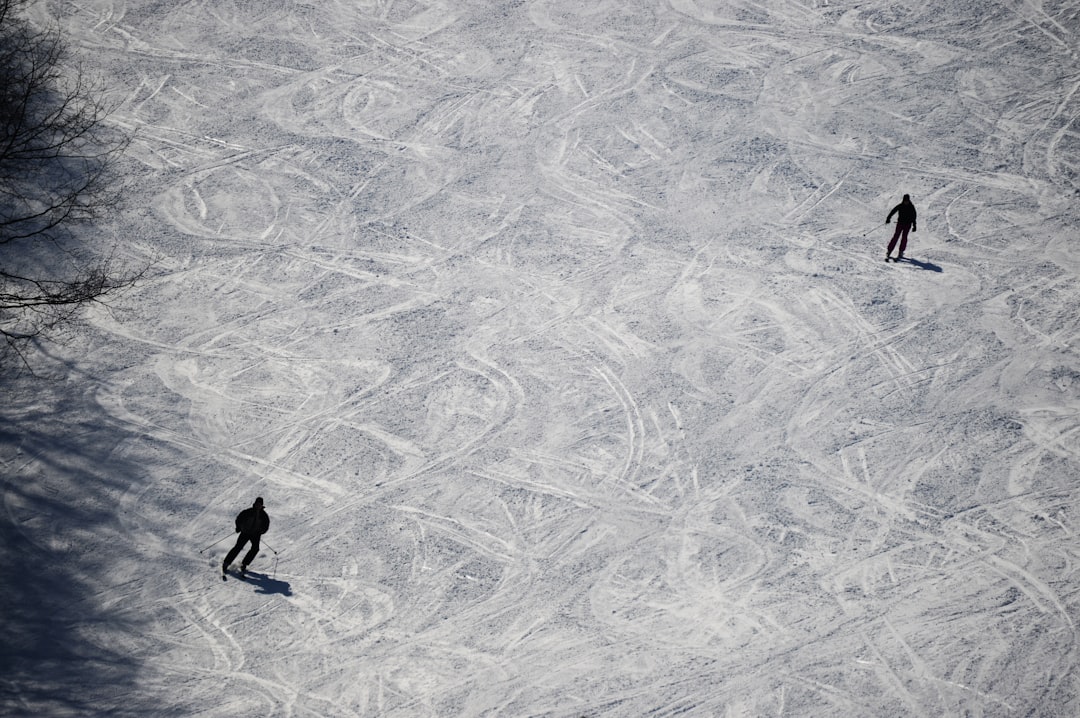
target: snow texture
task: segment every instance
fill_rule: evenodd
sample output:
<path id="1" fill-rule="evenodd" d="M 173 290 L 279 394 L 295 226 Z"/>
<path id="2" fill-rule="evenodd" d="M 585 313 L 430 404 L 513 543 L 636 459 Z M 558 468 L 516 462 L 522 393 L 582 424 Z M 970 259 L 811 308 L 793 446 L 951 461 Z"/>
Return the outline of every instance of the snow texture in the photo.
<path id="1" fill-rule="evenodd" d="M 149 277 L 109 307 L 94 307 L 82 332 L 38 358 L 40 378 L 6 375 L 0 411 L 2 714 L 25 716 L 1078 716 L 1080 304 L 1077 192 L 1080 188 L 1080 0 L 759 0 L 186 0 L 81 0 L 51 4 L 80 59 L 107 84 L 116 123 L 137 133 L 126 160 L 126 209 L 93 231 L 120 240 L 127 263 L 151 265 Z M 262 495 L 273 524 L 248 581 L 219 580 L 235 514 Z M 909 192 L 921 214 L 904 264 L 885 264 L 886 212 Z"/>

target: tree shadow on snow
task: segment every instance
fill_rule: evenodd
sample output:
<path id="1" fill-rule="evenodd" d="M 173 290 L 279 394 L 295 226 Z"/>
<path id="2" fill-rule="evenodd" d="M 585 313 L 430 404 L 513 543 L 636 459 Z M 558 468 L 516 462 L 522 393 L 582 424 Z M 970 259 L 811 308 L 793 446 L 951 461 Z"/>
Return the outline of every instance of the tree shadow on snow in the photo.
<path id="1" fill-rule="evenodd" d="M 129 604 L 139 588 L 114 571 L 126 561 L 132 539 L 117 516 L 121 498 L 141 482 L 145 471 L 137 451 L 129 451 L 131 434 L 106 417 L 95 401 L 88 379 L 76 376 L 48 380 L 7 375 L 0 371 L 0 498 L 0 637 L 0 666 L 4 675 L 0 685 L 0 715 L 144 715 L 156 708 L 129 700 L 140 684 L 144 666 L 139 650 L 153 627 L 145 612 Z"/>

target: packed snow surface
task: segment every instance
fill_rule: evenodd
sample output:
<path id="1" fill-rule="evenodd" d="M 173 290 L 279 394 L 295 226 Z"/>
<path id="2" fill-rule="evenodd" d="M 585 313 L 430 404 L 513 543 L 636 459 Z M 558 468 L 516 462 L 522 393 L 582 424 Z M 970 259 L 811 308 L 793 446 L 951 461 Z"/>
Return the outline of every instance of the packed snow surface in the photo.
<path id="1" fill-rule="evenodd" d="M 1080 0 L 729 0 L 82 0 L 35 6 L 37 19 L 56 14 L 78 60 L 103 81 L 116 125 L 131 131 L 123 211 L 88 232 L 148 275 L 131 291 L 86 315 L 86 327 L 33 357 L 37 376 L 5 369 L 0 427 L 2 573 L 0 713 L 23 716 L 1077 716 L 1080 712 L 1077 622 L 1080 618 L 1080 361 L 1080 209 Z M 272 523 L 248 581 L 219 577 L 235 514 L 262 495 Z M 885 264 L 886 214 L 908 192 L 920 213 L 904 264 Z"/>

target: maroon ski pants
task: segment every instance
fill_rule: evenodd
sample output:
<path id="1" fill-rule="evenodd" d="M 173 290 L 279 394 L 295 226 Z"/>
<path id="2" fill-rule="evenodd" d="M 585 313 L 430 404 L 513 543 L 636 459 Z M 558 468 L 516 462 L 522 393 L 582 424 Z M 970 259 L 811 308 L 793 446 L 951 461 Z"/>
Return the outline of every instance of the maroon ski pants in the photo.
<path id="1" fill-rule="evenodd" d="M 891 255 L 899 239 L 899 256 L 904 256 L 908 238 L 908 234 L 911 227 L 911 223 L 905 223 L 897 222 L 896 228 L 893 236 L 888 246 L 887 254 Z"/>

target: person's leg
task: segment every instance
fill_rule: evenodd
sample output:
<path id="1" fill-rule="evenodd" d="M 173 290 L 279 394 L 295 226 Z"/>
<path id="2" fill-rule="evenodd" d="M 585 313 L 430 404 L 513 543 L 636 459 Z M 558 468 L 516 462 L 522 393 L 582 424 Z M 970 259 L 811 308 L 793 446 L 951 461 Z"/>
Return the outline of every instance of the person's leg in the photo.
<path id="1" fill-rule="evenodd" d="M 227 568 L 241 551 L 248 539 L 244 534 L 240 534 L 234 546 L 228 553 L 223 561 L 223 566 Z"/>
<path id="2" fill-rule="evenodd" d="M 260 536 L 255 536 L 250 539 L 251 543 L 250 548 L 242 562 L 242 568 L 247 568 L 258 554 L 260 549 Z"/>
<path id="3" fill-rule="evenodd" d="M 899 226 L 899 224 L 897 230 L 900 235 L 900 240 L 898 257 L 903 257 L 905 253 L 906 249 L 910 225 L 905 225 Z"/>
<path id="4" fill-rule="evenodd" d="M 900 223 L 897 223 L 895 231 L 888 245 L 887 252 L 887 256 L 891 255 L 896 245 L 901 234 L 901 227 Z M 901 253 L 903 251 L 901 248 Z"/>

